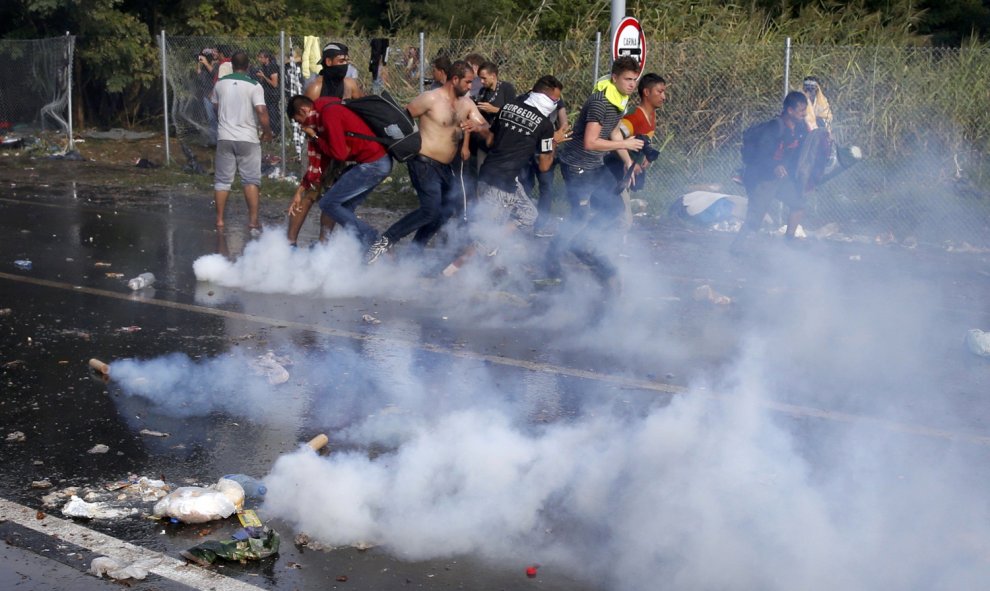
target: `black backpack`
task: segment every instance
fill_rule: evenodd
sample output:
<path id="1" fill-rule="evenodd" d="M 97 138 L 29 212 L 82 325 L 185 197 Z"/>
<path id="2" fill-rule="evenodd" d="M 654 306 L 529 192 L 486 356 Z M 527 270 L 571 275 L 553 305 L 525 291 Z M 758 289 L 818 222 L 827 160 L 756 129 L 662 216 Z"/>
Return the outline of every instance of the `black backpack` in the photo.
<path id="1" fill-rule="evenodd" d="M 743 166 L 748 167 L 756 165 L 759 157 L 758 151 L 758 147 L 764 134 L 776 132 L 778 138 L 782 137 L 782 123 L 779 116 L 769 120 L 757 123 L 744 130 L 742 137 L 741 155 Z"/>
<path id="2" fill-rule="evenodd" d="M 346 100 L 343 104 L 361 118 L 371 129 L 376 136 L 370 136 L 348 132 L 350 136 L 378 142 L 382 144 L 393 158 L 400 162 L 405 162 L 418 155 L 421 147 L 421 139 L 417 124 L 407 110 L 400 106 L 386 90 L 380 95 L 370 95 L 355 99 Z"/>

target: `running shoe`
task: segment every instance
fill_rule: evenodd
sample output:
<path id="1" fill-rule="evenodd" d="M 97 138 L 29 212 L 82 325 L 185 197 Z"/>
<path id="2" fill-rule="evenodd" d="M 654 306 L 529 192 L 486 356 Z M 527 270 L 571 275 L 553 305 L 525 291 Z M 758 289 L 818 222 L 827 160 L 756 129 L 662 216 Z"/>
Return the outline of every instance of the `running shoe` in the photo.
<path id="1" fill-rule="evenodd" d="M 374 263 L 384 254 L 389 251 L 392 246 L 392 244 L 388 238 L 383 235 L 369 247 L 365 255 L 365 263 L 369 265 Z"/>

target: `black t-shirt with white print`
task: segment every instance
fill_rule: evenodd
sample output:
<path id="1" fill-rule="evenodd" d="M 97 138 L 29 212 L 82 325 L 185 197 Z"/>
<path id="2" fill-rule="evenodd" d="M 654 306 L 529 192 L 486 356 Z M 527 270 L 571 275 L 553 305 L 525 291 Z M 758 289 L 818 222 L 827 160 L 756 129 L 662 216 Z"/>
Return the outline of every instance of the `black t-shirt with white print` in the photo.
<path id="1" fill-rule="evenodd" d="M 517 99 L 503 106 L 492 125 L 493 143 L 479 173 L 479 180 L 508 192 L 515 192 L 516 180 L 519 173 L 534 154 L 544 154 L 552 152 L 554 128 L 552 121 L 537 109 Z"/>

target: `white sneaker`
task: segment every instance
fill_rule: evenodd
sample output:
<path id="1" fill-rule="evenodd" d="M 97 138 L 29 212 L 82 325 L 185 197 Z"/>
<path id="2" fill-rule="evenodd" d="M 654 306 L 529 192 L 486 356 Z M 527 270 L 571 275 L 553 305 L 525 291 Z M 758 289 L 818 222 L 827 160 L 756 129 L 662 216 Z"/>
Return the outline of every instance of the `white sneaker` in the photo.
<path id="1" fill-rule="evenodd" d="M 368 266 L 375 262 L 393 246 L 387 237 L 383 235 L 369 247 L 365 255 L 365 262 Z"/>

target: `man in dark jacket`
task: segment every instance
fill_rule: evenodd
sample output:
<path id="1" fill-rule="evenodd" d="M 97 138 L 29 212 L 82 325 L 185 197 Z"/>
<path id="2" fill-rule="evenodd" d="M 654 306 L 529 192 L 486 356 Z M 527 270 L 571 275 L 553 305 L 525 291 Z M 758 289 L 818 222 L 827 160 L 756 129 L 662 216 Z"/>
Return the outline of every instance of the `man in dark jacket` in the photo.
<path id="1" fill-rule="evenodd" d="M 743 183 L 746 189 L 748 200 L 746 220 L 733 246 L 734 250 L 741 250 L 746 242 L 759 230 L 772 200 L 777 199 L 789 207 L 786 237 L 792 239 L 803 214 L 808 186 L 811 180 L 811 165 L 806 160 L 814 155 L 803 149 L 809 132 L 805 119 L 808 103 L 806 96 L 800 92 L 791 92 L 785 97 L 781 113 L 778 117 L 762 124 L 752 131 L 755 135 L 744 149 L 749 151 L 744 157 Z"/>

